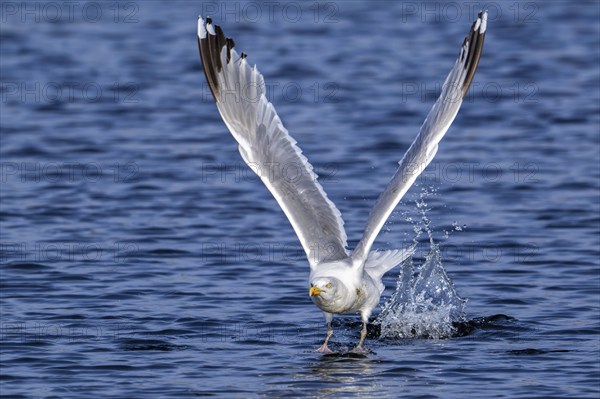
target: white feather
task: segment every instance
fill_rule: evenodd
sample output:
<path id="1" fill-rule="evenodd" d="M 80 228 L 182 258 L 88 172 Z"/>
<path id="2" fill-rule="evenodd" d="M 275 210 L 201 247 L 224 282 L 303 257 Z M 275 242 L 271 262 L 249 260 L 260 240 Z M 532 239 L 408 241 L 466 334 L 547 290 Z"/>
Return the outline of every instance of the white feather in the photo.
<path id="1" fill-rule="evenodd" d="M 197 29 L 197 34 L 199 39 L 203 39 L 206 38 L 206 34 L 207 34 L 206 30 L 204 27 L 204 20 L 203 20 L 200 15 L 198 18 Z"/>

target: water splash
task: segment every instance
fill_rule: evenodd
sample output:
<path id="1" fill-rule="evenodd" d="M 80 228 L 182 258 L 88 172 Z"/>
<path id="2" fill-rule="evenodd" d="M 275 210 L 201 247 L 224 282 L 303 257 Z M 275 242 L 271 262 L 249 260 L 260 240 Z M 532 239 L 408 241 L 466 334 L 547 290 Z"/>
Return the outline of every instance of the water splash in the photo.
<path id="1" fill-rule="evenodd" d="M 395 291 L 385 304 L 375 323 L 381 326 L 380 338 L 394 339 L 405 338 L 432 338 L 437 339 L 450 337 L 456 332 L 453 323 L 465 321 L 464 308 L 466 301 L 458 295 L 451 280 L 447 275 L 442 263 L 439 247 L 434 241 L 430 227 L 430 221 L 426 215 L 428 210 L 426 201 L 427 192 L 423 192 L 416 204 L 421 217 L 422 224 L 416 223 L 413 226 L 416 235 L 414 239 L 415 244 L 424 230 L 429 236 L 429 250 L 424 262 L 421 266 L 414 266 L 412 257 L 402 264 Z"/>

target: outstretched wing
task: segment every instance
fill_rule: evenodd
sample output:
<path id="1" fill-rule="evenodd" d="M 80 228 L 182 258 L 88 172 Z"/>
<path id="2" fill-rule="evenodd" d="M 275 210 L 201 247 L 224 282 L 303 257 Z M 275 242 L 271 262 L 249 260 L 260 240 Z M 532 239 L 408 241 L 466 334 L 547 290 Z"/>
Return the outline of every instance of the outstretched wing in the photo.
<path id="1" fill-rule="evenodd" d="M 272 104 L 267 100 L 263 76 L 246 61 L 246 55 L 235 52 L 233 40 L 225 37 L 220 27 L 213 25 L 210 17 L 205 21 L 199 16 L 198 23 L 198 40 L 201 60 L 206 78 L 222 118 L 239 145 L 240 154 L 249 167 L 258 175 L 275 198 L 290 221 L 305 251 L 312 269 L 322 262 L 347 258 L 346 243 L 347 238 L 340 213 L 319 184 L 313 168 L 283 125 Z"/>
<path id="2" fill-rule="evenodd" d="M 375 239 L 391 213 L 401 199 L 417 178 L 434 157 L 438 148 L 438 144 L 454 120 L 471 83 L 478 65 L 482 50 L 485 36 L 487 21 L 487 12 L 481 12 L 472 26 L 469 34 L 464 40 L 458 58 L 443 85 L 441 94 L 426 118 L 416 138 L 400 162 L 399 167 L 391 181 L 378 199 L 370 214 L 363 236 L 352 255 L 354 264 L 358 266 L 363 264 Z"/>

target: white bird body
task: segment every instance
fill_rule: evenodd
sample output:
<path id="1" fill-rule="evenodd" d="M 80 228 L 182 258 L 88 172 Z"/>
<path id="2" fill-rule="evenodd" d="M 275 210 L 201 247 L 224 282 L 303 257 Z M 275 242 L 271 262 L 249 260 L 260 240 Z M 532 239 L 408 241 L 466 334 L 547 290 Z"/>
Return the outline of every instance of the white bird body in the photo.
<path id="1" fill-rule="evenodd" d="M 319 308 L 325 312 L 337 314 L 344 314 L 362 311 L 369 307 L 371 301 L 367 300 L 375 298 L 374 294 L 380 294 L 376 284 L 371 277 L 366 271 L 357 269 L 352 266 L 351 257 L 344 260 L 322 264 L 310 273 L 309 282 L 323 291 L 320 295 L 315 295 L 311 297 L 313 301 Z M 327 282 L 333 279 L 337 279 L 336 290 L 329 296 L 329 290 L 326 286 Z M 379 295 L 377 295 L 375 307 L 379 301 Z M 325 282 L 322 284 L 317 284 L 320 282 Z"/>
<path id="2" fill-rule="evenodd" d="M 361 351 L 366 334 L 367 322 L 384 289 L 382 278 L 385 273 L 412 255 L 415 246 L 402 250 L 370 251 L 372 244 L 391 213 L 406 192 L 433 158 L 438 150 L 438 144 L 454 120 L 471 83 L 480 58 L 487 24 L 487 13 L 480 12 L 463 43 L 459 55 L 444 84 L 440 95 L 424 122 L 419 133 L 403 157 L 393 178 L 378 199 L 369 216 L 362 238 L 352 253 L 347 250 L 347 239 L 341 214 L 320 185 L 311 165 L 281 122 L 273 106 L 267 99 L 264 79 L 257 69 L 248 65 L 245 53 L 237 54 L 233 40 L 225 37 L 220 27 L 212 24 L 211 20 L 198 19 L 198 41 L 204 73 L 222 118 L 238 144 L 239 151 L 243 159 L 261 179 L 283 210 L 295 231 L 306 253 L 311 270 L 309 278 L 309 294 L 314 302 L 324 313 L 328 328 L 327 338 L 318 351 L 330 352 L 327 344 L 332 334 L 331 323 L 333 315 L 360 312 L 363 323 L 360 342 L 355 349 Z M 286 174 L 286 168 L 292 164 L 303 172 L 291 179 Z"/>

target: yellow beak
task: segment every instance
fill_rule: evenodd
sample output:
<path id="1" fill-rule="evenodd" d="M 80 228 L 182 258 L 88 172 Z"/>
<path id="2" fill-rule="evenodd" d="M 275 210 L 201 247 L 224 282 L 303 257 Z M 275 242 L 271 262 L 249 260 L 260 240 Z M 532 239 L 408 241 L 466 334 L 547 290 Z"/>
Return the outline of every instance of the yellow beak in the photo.
<path id="1" fill-rule="evenodd" d="M 312 296 L 316 296 L 325 291 L 315 286 L 312 286 L 309 291 L 309 294 L 312 298 Z"/>

